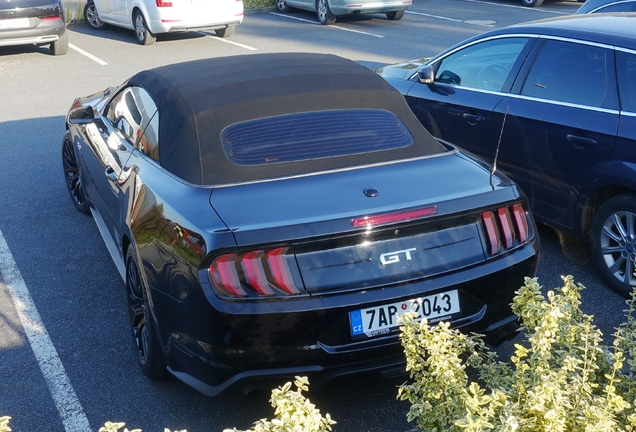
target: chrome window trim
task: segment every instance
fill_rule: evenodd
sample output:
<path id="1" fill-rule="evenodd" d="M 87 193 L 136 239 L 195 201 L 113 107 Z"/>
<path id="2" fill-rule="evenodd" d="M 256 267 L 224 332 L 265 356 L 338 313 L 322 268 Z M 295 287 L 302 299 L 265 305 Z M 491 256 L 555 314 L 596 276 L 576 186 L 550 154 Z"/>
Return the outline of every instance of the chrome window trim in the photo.
<path id="1" fill-rule="evenodd" d="M 624 111 L 620 111 L 620 115 L 622 116 L 631 117 L 636 117 L 636 112 Z"/>
<path id="2" fill-rule="evenodd" d="M 471 91 L 505 97 L 511 94 L 509 93 L 498 91 L 494 91 L 485 89 L 481 89 L 453 84 L 443 83 L 436 82 L 435 85 L 442 87 L 454 88 L 469 91 Z M 416 97 L 415 96 L 408 94 L 406 96 Z"/>
<path id="3" fill-rule="evenodd" d="M 620 114 L 620 110 L 609 109 L 591 106 L 551 100 L 533 97 L 517 94 L 511 94 L 513 93 L 507 95 L 519 99 L 547 103 L 554 105 L 565 106 L 572 108 L 576 108 L 589 110 L 599 112 L 611 114 Z"/>
<path id="4" fill-rule="evenodd" d="M 632 49 L 616 46 L 614 50 L 624 52 L 630 54 L 635 54 L 636 56 L 636 49 Z"/>
<path id="5" fill-rule="evenodd" d="M 630 0 L 624 0 L 620 1 L 617 1 L 605 4 L 600 6 L 585 13 L 586 14 L 591 14 L 596 12 L 602 9 L 619 4 L 626 3 L 631 3 L 634 1 Z"/>
<path id="6" fill-rule="evenodd" d="M 576 43 L 608 49 L 614 49 L 617 48 L 613 45 L 606 44 L 589 41 L 579 39 L 563 37 L 559 36 L 547 35 L 540 35 L 539 38 L 544 39 L 556 40 L 565 42 Z"/>

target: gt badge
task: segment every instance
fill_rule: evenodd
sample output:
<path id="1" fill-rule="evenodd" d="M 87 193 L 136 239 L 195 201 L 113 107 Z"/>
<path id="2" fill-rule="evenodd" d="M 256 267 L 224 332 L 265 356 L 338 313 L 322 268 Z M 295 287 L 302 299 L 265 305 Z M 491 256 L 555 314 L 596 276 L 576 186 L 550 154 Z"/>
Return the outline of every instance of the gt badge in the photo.
<path id="1" fill-rule="evenodd" d="M 409 248 L 411 249 L 402 250 L 391 252 L 385 253 L 380 255 L 380 262 L 384 265 L 396 263 L 400 261 L 400 255 L 403 253 L 407 260 L 411 260 L 411 252 L 418 250 L 415 248 Z"/>

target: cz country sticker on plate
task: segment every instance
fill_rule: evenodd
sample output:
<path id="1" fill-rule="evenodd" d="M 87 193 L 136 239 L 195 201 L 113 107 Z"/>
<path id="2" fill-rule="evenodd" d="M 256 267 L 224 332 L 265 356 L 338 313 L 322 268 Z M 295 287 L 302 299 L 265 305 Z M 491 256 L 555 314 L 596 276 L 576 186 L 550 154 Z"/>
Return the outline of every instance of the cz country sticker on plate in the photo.
<path id="1" fill-rule="evenodd" d="M 413 312 L 417 314 L 416 321 L 423 319 L 438 321 L 451 318 L 452 315 L 460 311 L 459 296 L 456 290 L 428 296 L 349 312 L 351 331 L 353 337 L 365 335 L 371 337 L 389 333 L 398 326 L 398 317 L 407 312 Z"/>

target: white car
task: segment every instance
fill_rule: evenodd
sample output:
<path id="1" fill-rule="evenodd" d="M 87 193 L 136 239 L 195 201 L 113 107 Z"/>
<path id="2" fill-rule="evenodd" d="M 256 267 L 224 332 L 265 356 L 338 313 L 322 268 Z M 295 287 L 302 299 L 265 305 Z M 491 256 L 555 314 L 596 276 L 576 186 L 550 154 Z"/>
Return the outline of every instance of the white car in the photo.
<path id="1" fill-rule="evenodd" d="M 126 28 L 134 30 L 138 42 L 145 46 L 154 43 L 157 34 L 176 32 L 214 30 L 219 37 L 228 37 L 233 34 L 236 26 L 242 22 L 244 14 L 243 0 L 89 0 L 84 8 L 84 18 L 90 27 L 97 30 L 102 29 L 110 25 Z"/>

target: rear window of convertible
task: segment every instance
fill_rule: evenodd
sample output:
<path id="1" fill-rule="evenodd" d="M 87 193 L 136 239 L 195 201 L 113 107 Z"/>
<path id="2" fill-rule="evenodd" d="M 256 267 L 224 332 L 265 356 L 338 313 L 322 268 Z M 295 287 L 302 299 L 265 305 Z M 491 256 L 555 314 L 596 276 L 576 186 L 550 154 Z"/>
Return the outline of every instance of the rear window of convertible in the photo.
<path id="1" fill-rule="evenodd" d="M 238 165 L 261 165 L 358 154 L 407 147 L 413 143 L 413 138 L 406 126 L 391 112 L 379 110 L 335 110 L 329 111 L 309 112 L 261 119 L 240 123 L 227 127 L 222 133 L 222 140 L 226 153 L 231 161 Z"/>

